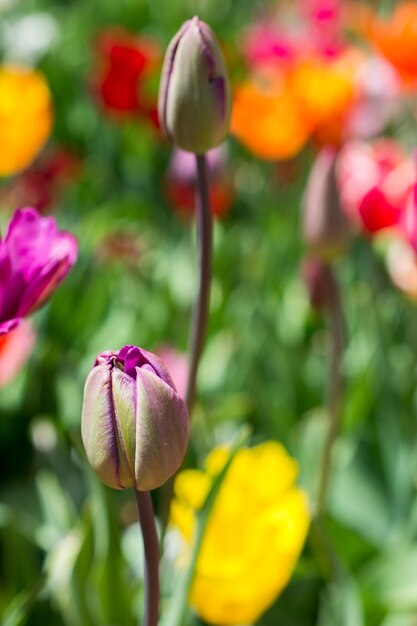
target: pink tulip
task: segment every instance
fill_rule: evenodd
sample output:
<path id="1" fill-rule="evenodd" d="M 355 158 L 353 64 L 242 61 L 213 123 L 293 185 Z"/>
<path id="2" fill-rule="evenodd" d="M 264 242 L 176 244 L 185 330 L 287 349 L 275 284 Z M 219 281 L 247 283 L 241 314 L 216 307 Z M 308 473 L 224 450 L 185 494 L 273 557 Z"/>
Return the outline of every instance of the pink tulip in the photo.
<path id="1" fill-rule="evenodd" d="M 9 332 L 18 326 L 23 318 L 42 306 L 76 261 L 78 244 L 72 234 L 58 231 L 54 217 L 41 217 L 34 208 L 23 208 L 15 211 L 4 239 L 0 241 L 0 336 Z"/>
<path id="2" fill-rule="evenodd" d="M 414 176 L 413 165 L 396 142 L 388 140 L 382 140 L 371 144 L 356 142 L 346 144 L 339 156 L 339 180 L 342 203 L 345 209 L 352 219 L 361 225 L 363 229 L 371 235 L 381 230 L 394 227 L 402 229 L 402 222 L 411 199 Z"/>

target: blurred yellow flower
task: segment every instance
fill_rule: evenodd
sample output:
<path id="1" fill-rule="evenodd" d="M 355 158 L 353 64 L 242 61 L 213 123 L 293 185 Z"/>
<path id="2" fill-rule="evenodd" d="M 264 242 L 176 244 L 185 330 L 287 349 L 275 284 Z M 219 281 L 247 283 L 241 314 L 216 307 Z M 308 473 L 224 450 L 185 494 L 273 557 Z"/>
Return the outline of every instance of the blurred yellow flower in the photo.
<path id="1" fill-rule="evenodd" d="M 345 113 L 354 100 L 355 96 L 355 73 L 359 60 L 359 55 L 345 53 L 337 61 L 331 62 L 312 57 L 300 61 L 294 68 L 291 87 L 295 96 L 299 102 L 302 111 L 315 127 L 319 125 L 331 122 L 332 118 L 337 117 Z"/>
<path id="2" fill-rule="evenodd" d="M 309 516 L 307 500 L 303 492 L 293 484 L 298 472 L 297 464 L 279 443 L 270 441 L 252 448 L 240 450 L 233 460 L 212 509 L 197 562 L 189 603 L 203 619 L 218 626 L 228 626 L 253 623 L 272 603 L 288 582 L 303 546 L 309 526 Z M 179 474 L 175 483 L 175 497 L 172 508 L 172 523 L 179 529 L 187 543 L 191 544 L 196 522 L 195 511 L 202 506 L 213 480 L 227 459 L 229 452 L 228 448 L 217 448 L 206 458 L 206 471 L 186 470 Z"/>
<path id="3" fill-rule="evenodd" d="M 28 166 L 43 146 L 49 135 L 52 124 L 52 106 L 50 92 L 43 76 L 32 69 L 19 65 L 2 65 L 0 69 L 0 176 L 12 175 Z"/>

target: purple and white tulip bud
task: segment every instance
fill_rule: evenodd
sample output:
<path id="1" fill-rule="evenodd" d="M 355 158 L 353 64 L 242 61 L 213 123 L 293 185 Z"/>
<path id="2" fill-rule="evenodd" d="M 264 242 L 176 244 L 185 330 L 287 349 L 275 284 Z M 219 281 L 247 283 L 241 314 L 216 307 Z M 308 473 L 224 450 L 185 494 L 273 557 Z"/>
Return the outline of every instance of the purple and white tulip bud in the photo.
<path id="1" fill-rule="evenodd" d="M 156 355 L 135 346 L 125 346 L 118 352 L 103 352 L 97 357 L 95 364 L 86 381 L 82 415 L 82 438 L 89 462 L 100 479 L 107 485 L 116 489 L 133 488 L 140 491 L 147 491 L 161 486 L 174 474 L 181 464 L 188 444 L 189 418 L 186 403 L 179 395 L 168 371 L 162 361 Z"/>
<path id="2" fill-rule="evenodd" d="M 319 153 L 312 168 L 307 184 L 304 201 L 302 224 L 302 232 L 304 241 L 314 255 L 324 261 L 329 261 L 346 250 L 349 240 L 349 226 L 348 221 L 341 207 L 335 172 L 337 156 L 337 151 L 331 147 L 325 147 Z"/>
<path id="3" fill-rule="evenodd" d="M 195 17 L 185 23 L 172 40 L 165 55 L 160 87 L 158 109 L 161 126 L 170 141 L 179 148 L 199 154 L 204 153 L 221 143 L 228 133 L 231 113 L 231 92 L 225 62 L 218 42 L 210 27 Z"/>

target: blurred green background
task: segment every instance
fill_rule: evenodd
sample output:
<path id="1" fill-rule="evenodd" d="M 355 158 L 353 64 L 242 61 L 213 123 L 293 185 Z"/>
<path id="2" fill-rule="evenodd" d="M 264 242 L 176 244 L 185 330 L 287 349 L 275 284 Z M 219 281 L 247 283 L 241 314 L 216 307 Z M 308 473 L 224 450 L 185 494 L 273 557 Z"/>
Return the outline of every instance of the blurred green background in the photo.
<path id="1" fill-rule="evenodd" d="M 54 101 L 55 121 L 50 143 L 64 146 L 78 157 L 77 176 L 62 190 L 54 208 L 60 226 L 77 234 L 80 246 L 79 260 L 46 308 L 33 318 L 38 334 L 33 354 L 20 375 L 0 392 L 0 613 L 4 626 L 137 624 L 142 605 L 141 539 L 129 493 L 114 493 L 98 483 L 86 463 L 80 437 L 80 418 L 84 382 L 98 352 L 131 343 L 151 350 L 168 344 L 185 353 L 187 347 L 189 318 L 196 287 L 196 259 L 193 220 L 180 219 L 169 203 L 164 185 L 171 149 L 144 119 L 114 120 L 103 112 L 93 97 L 90 81 L 94 68 L 93 41 L 100 29 L 113 24 L 157 38 L 163 50 L 178 26 L 194 12 L 210 23 L 229 52 L 235 77 L 243 71 L 232 49 L 261 2 L 222 0 L 193 1 L 94 0 L 35 0 L 31 2 L 0 2 L 0 54 L 7 58 L 6 30 L 25 16 L 41 12 L 49 17 L 54 33 L 52 44 L 40 55 L 35 66 L 46 75 Z M 290 585 L 259 623 L 263 626 L 414 626 L 417 622 L 417 432 L 416 414 L 417 330 L 415 305 L 393 288 L 380 255 L 365 238 L 357 237 L 337 265 L 348 332 L 344 360 L 343 430 L 336 447 L 326 529 L 338 556 L 340 576 L 328 583 L 309 542 Z M 299 270 L 304 251 L 299 232 L 302 194 L 315 151 L 309 145 L 294 162 L 295 175 L 253 157 L 232 138 L 228 142 L 228 160 L 235 196 L 226 218 L 215 222 L 213 282 L 209 332 L 198 380 L 198 393 L 188 464 L 197 465 L 214 445 L 228 440 L 243 422 L 252 425 L 254 442 L 271 438 L 280 440 L 301 463 L 300 484 L 313 493 L 326 424 L 325 397 L 329 343 L 324 317 L 312 310 Z M 407 126 L 407 143 L 415 144 L 416 130 Z M 128 253 L 121 254 L 117 242 L 127 242 Z M 7 223 L 9 207 L 6 202 L 1 220 Z M 163 562 L 162 575 L 172 566 Z M 157 512 L 160 497 L 154 493 Z"/>

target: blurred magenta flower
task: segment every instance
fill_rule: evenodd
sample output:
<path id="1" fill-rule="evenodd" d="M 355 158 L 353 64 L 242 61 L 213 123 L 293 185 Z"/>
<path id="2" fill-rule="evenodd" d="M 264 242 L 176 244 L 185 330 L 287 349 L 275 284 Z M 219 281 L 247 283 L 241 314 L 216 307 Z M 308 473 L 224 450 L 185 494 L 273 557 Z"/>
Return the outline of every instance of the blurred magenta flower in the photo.
<path id="1" fill-rule="evenodd" d="M 97 62 L 93 82 L 93 86 L 97 96 L 106 110 L 110 113 L 121 115 L 130 115 L 137 114 L 150 119 L 157 126 L 156 94 L 152 93 L 150 82 L 159 70 L 161 55 L 158 43 L 150 38 L 140 37 L 124 29 L 115 27 L 109 27 L 101 31 L 96 41 Z"/>
<path id="2" fill-rule="evenodd" d="M 36 334 L 29 320 L 23 320 L 19 326 L 7 334 L 0 336 L 0 388 L 5 386 L 14 379 L 25 364 L 32 352 L 36 339 Z"/>
<path id="3" fill-rule="evenodd" d="M 381 140 L 370 144 L 356 142 L 348 143 L 342 150 L 339 156 L 339 179 L 342 202 L 349 216 L 367 232 L 373 234 L 381 230 L 394 227 L 400 227 L 403 220 L 409 204 L 412 200 L 412 191 L 414 180 L 414 168 L 412 162 L 406 156 L 397 142 L 389 140 Z"/>
<path id="4" fill-rule="evenodd" d="M 231 110 L 231 91 L 226 67 L 220 46 L 211 28 L 197 17 L 186 21 L 170 43 L 165 56 L 160 85 L 158 107 L 161 126 L 169 140 L 178 147 L 191 152 L 202 154 L 224 141 L 229 129 Z"/>
<path id="5" fill-rule="evenodd" d="M 345 49 L 347 45 L 343 32 L 343 8 L 341 0 L 298 0 L 298 1 L 275 6 L 272 13 L 268 12 L 253 22 L 243 38 L 243 52 L 252 70 L 267 66 L 285 67 L 302 57 L 306 58 L 312 55 L 316 55 L 324 59 L 335 57 Z"/>
<path id="6" fill-rule="evenodd" d="M 187 406 L 176 390 L 173 380 L 161 359 L 149 352 L 135 346 L 127 345 L 117 352 L 109 351 L 99 354 L 86 382 L 82 415 L 82 437 L 88 460 L 98 477 L 107 485 L 115 489 L 134 488 L 141 491 L 153 490 L 165 483 L 181 464 L 188 444 L 189 422 Z"/>
<path id="7" fill-rule="evenodd" d="M 75 238 L 70 233 L 58 231 L 54 217 L 41 217 L 34 208 L 23 208 L 15 211 L 4 239 L 0 241 L 0 335 L 4 335 L 19 325 L 23 318 L 42 306 L 58 284 L 65 276 L 76 260 L 78 246 Z"/>
<path id="8" fill-rule="evenodd" d="M 168 198 L 180 216 L 186 217 L 194 215 L 195 208 L 197 172 L 195 158 L 192 153 L 176 148 L 173 152 L 166 178 L 166 191 Z M 230 174 L 227 167 L 227 149 L 224 143 L 206 152 L 208 172 L 210 203 L 212 214 L 220 218 L 225 217 L 233 201 L 234 195 L 234 189 Z"/>

